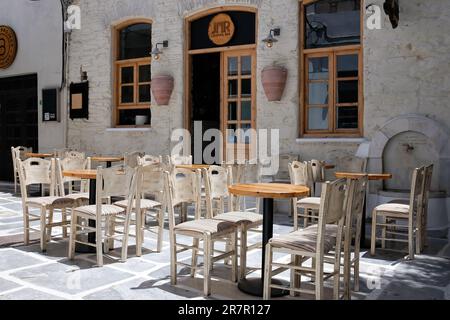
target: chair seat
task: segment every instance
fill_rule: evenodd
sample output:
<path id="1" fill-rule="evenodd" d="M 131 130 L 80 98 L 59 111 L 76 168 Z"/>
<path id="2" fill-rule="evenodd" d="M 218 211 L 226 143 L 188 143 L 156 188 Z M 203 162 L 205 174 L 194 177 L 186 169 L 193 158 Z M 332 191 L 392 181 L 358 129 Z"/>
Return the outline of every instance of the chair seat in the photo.
<path id="1" fill-rule="evenodd" d="M 288 234 L 279 236 L 274 238 L 269 241 L 272 246 L 281 248 L 285 248 L 293 250 L 298 250 L 310 253 L 316 252 L 317 246 L 317 234 L 318 236 L 317 228 L 310 228 L 304 229 Z M 335 237 L 330 233 L 326 232 L 324 236 L 324 253 L 329 252 L 333 247 L 335 243 Z"/>
<path id="2" fill-rule="evenodd" d="M 75 193 L 67 195 L 66 194 L 65 198 L 76 200 L 89 200 L 89 193 Z"/>
<path id="3" fill-rule="evenodd" d="M 309 197 L 301 199 L 297 202 L 297 206 L 301 208 L 308 208 L 312 209 L 319 210 L 320 206 L 321 198 L 319 197 Z"/>
<path id="4" fill-rule="evenodd" d="M 69 207 L 73 205 L 74 204 L 74 200 L 69 198 L 61 197 L 60 197 L 51 196 L 47 197 L 27 198 L 26 204 L 30 206 L 49 207 L 55 207 L 60 208 Z"/>
<path id="5" fill-rule="evenodd" d="M 330 224 L 326 225 L 326 234 L 327 234 L 332 237 L 335 238 L 337 237 L 338 227 L 338 225 L 333 224 Z M 306 228 L 305 230 L 310 230 L 308 231 L 317 232 L 318 230 L 318 225 L 316 224 L 317 225 L 312 225 Z"/>
<path id="6" fill-rule="evenodd" d="M 389 204 L 384 204 L 376 207 L 374 210 L 380 215 L 386 215 L 407 218 L 409 213 L 410 206 L 409 205 L 394 203 L 387 203 Z"/>
<path id="7" fill-rule="evenodd" d="M 212 234 L 221 233 L 227 231 L 232 231 L 236 228 L 236 224 L 231 222 L 211 219 L 201 219 L 199 220 L 195 220 L 182 223 L 175 226 L 174 230 L 179 231 L 186 231 L 202 233 L 208 233 Z"/>
<path id="8" fill-rule="evenodd" d="M 101 215 L 104 216 L 116 215 L 125 213 L 125 209 L 115 205 L 102 205 L 102 211 Z M 89 206 L 84 206 L 76 208 L 75 211 L 86 215 L 96 216 L 96 209 L 97 209 L 96 205 L 87 205 Z"/>
<path id="9" fill-rule="evenodd" d="M 147 210 L 156 208 L 161 206 L 163 205 L 159 202 L 147 199 L 141 199 L 140 207 L 143 209 Z M 115 203 L 115 205 L 123 208 L 127 208 L 128 206 L 128 200 L 123 200 Z M 136 207 L 136 202 L 137 201 L 133 200 L 133 205 L 132 209 L 135 209 Z"/>
<path id="10" fill-rule="evenodd" d="M 242 223 L 249 224 L 262 223 L 264 217 L 260 214 L 249 212 L 235 211 L 237 212 L 229 212 L 221 214 L 218 215 L 213 218 L 217 220 L 232 222 L 233 223 Z"/>

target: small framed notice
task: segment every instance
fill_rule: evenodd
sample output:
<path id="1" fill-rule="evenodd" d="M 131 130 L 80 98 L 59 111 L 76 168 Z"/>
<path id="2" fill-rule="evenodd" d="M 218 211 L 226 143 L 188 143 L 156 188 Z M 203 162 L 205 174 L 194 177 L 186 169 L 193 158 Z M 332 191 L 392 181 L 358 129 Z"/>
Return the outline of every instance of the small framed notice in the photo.
<path id="1" fill-rule="evenodd" d="M 73 119 L 80 119 L 78 118 L 89 119 L 89 82 L 83 82 L 81 83 L 71 83 L 70 88 L 70 118 Z"/>

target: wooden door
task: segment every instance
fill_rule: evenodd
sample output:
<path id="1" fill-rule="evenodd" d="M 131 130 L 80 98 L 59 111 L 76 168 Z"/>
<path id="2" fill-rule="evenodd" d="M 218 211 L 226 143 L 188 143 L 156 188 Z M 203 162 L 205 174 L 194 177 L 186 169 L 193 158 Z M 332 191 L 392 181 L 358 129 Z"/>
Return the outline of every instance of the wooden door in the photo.
<path id="1" fill-rule="evenodd" d="M 256 138 L 252 129 L 256 129 L 256 56 L 254 48 L 249 50 L 227 51 L 222 54 L 223 65 L 222 74 L 222 131 L 224 135 L 225 160 L 229 161 L 232 159 L 242 160 L 242 156 L 246 159 L 253 159 L 256 155 L 254 146 L 256 145 Z"/>

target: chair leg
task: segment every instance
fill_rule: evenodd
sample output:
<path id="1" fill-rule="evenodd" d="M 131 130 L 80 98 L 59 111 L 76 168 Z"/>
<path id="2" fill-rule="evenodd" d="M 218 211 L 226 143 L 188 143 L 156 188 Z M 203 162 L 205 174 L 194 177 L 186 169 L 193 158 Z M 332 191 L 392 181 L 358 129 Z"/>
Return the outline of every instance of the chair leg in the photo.
<path id="1" fill-rule="evenodd" d="M 371 242 L 371 249 L 370 253 L 372 257 L 373 256 L 375 255 L 376 247 L 376 236 L 377 218 L 377 213 L 375 210 L 372 215 L 372 223 Z"/>
<path id="2" fill-rule="evenodd" d="M 298 229 L 298 223 L 299 219 L 297 209 L 295 209 L 294 212 L 293 216 L 294 224 L 294 230 L 292 231 L 297 231 Z"/>
<path id="3" fill-rule="evenodd" d="M 247 237 L 248 233 L 247 226 L 241 226 L 240 242 L 240 246 L 239 255 L 240 255 L 239 278 L 241 280 L 245 279 L 247 270 L 246 263 L 247 265 Z"/>
<path id="4" fill-rule="evenodd" d="M 193 241 L 193 245 L 191 263 L 191 277 L 193 278 L 195 277 L 196 269 L 198 261 L 198 256 L 199 240 L 198 238 L 194 238 Z M 206 247 L 206 243 L 204 243 L 205 248 Z M 205 254 L 206 256 L 206 253 Z"/>
<path id="5" fill-rule="evenodd" d="M 111 236 L 111 237 L 115 235 L 115 226 L 116 220 L 115 216 L 111 216 L 110 218 L 109 216 L 108 228 L 109 236 Z M 107 250 L 110 251 L 114 250 L 115 245 L 115 241 L 114 238 L 108 238 L 107 241 Z"/>
<path id="6" fill-rule="evenodd" d="M 315 267 L 315 290 L 316 300 L 321 300 L 324 298 L 323 294 L 324 290 L 323 285 L 323 261 L 316 261 Z"/>
<path id="7" fill-rule="evenodd" d="M 360 271 L 359 273 L 360 265 L 359 258 L 357 258 L 354 263 L 354 290 L 355 292 L 359 292 L 360 290 Z"/>
<path id="8" fill-rule="evenodd" d="M 123 232 L 122 249 L 121 258 L 121 262 L 126 262 L 128 255 L 128 247 L 129 233 L 131 217 L 131 213 L 130 213 L 126 216 L 125 221 L 125 223 Z M 138 254 L 138 250 L 139 244 L 137 243 L 141 240 L 136 239 L 136 255 L 139 256 Z M 138 216 L 140 215 L 136 213 L 136 220 L 139 221 L 141 217 Z M 137 236 L 139 236 L 140 232 L 137 232 Z M 135 227 L 138 228 L 138 226 Z"/>
<path id="9" fill-rule="evenodd" d="M 296 289 L 300 287 L 301 281 L 301 274 L 294 269 L 291 269 L 291 273 L 290 277 L 291 281 L 291 288 L 292 288 Z M 299 266 L 301 261 L 300 257 L 297 255 L 291 255 L 291 263 L 295 266 Z M 298 295 L 298 293 L 292 290 L 291 289 L 290 296 L 294 297 Z"/>
<path id="10" fill-rule="evenodd" d="M 418 223 L 419 226 L 418 227 L 415 231 L 415 234 L 416 254 L 420 254 L 421 253 L 422 239 L 422 228 L 420 226 L 420 220 L 418 219 L 419 222 Z"/>
<path id="11" fill-rule="evenodd" d="M 385 249 L 386 247 L 386 239 L 385 241 L 387 234 L 387 230 L 386 223 L 387 225 L 387 220 L 385 216 L 383 216 L 382 221 L 383 224 L 382 229 L 382 238 L 381 242 L 382 246 L 382 249 Z"/>
<path id="12" fill-rule="evenodd" d="M 98 267 L 102 267 L 103 265 L 103 246 L 102 241 L 103 243 L 102 229 L 101 224 L 102 226 L 102 222 L 101 220 L 97 220 L 96 223 L 96 247 L 97 265 Z"/>
<path id="13" fill-rule="evenodd" d="M 29 245 L 29 237 L 30 233 L 29 224 L 29 209 L 28 207 L 24 205 L 23 208 L 23 221 L 24 225 L 23 229 L 24 233 L 24 243 L 26 246 Z"/>
<path id="14" fill-rule="evenodd" d="M 75 244 L 77 228 L 77 219 L 78 219 L 75 213 L 72 211 L 71 219 L 70 224 L 70 232 L 69 241 L 68 258 L 71 260 L 73 260 L 75 255 Z"/>
<path id="15" fill-rule="evenodd" d="M 212 241 L 210 237 L 205 237 L 204 242 L 204 296 L 206 297 L 210 296 L 211 292 L 211 275 L 210 273 L 212 261 L 211 256 L 212 256 L 211 247 L 211 243 Z"/>
<path id="16" fill-rule="evenodd" d="M 158 213 L 158 220 L 159 224 L 158 229 L 157 247 L 157 251 L 159 254 L 162 250 L 163 237 L 164 229 L 164 212 L 163 210 L 159 210 Z"/>
<path id="17" fill-rule="evenodd" d="M 238 256 L 237 258 L 238 252 L 238 247 L 237 243 L 238 239 L 238 231 L 236 230 L 232 236 L 232 249 L 233 253 L 232 258 L 232 280 L 233 282 L 237 282 L 238 280 L 238 260 L 237 262 Z"/>
<path id="18" fill-rule="evenodd" d="M 47 234 L 47 240 L 45 241 L 50 241 L 52 237 L 52 228 L 51 224 L 53 224 L 54 213 L 54 209 L 52 208 L 50 208 L 49 211 L 48 219 Z"/>
<path id="19" fill-rule="evenodd" d="M 265 259 L 264 282 L 263 280 L 264 285 L 263 292 L 263 299 L 266 300 L 270 300 L 271 298 L 271 292 L 272 272 L 272 255 L 273 253 L 272 248 L 270 244 L 267 244 L 265 250 L 266 250 Z"/>
<path id="20" fill-rule="evenodd" d="M 334 274 L 333 278 L 334 282 L 333 289 L 333 299 L 335 300 L 339 300 L 340 296 L 340 287 L 341 271 L 340 273 L 341 268 L 340 264 L 341 260 L 341 257 L 340 248 L 336 254 L 336 256 L 334 268 Z M 350 277 L 348 277 L 348 281 L 350 281 Z M 351 275 L 349 271 L 348 276 Z M 348 290 L 348 293 L 350 293 L 350 290 Z M 347 287 L 349 288 L 349 284 Z"/>
<path id="21" fill-rule="evenodd" d="M 62 226 L 63 234 L 63 238 L 67 238 L 68 233 L 67 232 L 67 214 L 67 209 L 65 208 L 64 207 L 61 211 L 63 227 Z"/>
<path id="22" fill-rule="evenodd" d="M 136 217 L 136 227 L 135 231 L 136 241 L 136 256 L 141 258 L 142 254 L 143 234 L 143 227 L 145 224 L 145 219 L 146 211 L 144 208 L 140 213 L 137 212 L 135 213 Z"/>
<path id="23" fill-rule="evenodd" d="M 176 235 L 171 235 L 170 242 L 171 258 L 170 256 L 171 264 L 170 270 L 171 274 L 171 285 L 176 285 L 177 283 L 177 252 Z"/>
<path id="24" fill-rule="evenodd" d="M 408 223 L 408 248 L 409 254 L 408 258 L 411 260 L 415 259 L 414 258 L 414 251 L 415 247 L 414 242 L 414 236 L 413 221 L 410 220 Z"/>
<path id="25" fill-rule="evenodd" d="M 46 210 L 45 208 L 41 208 L 40 223 L 40 241 L 41 251 L 44 252 L 46 251 L 47 243 L 46 223 Z"/>

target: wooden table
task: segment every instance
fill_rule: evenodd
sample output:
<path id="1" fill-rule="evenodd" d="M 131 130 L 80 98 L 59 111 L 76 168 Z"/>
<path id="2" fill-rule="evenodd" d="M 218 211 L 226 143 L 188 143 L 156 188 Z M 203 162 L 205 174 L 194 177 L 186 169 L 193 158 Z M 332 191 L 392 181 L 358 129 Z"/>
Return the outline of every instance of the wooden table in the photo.
<path id="1" fill-rule="evenodd" d="M 25 153 L 25 156 L 28 158 L 50 158 L 54 157 L 54 154 L 52 153 Z"/>
<path id="2" fill-rule="evenodd" d="M 96 182 L 97 170 L 68 170 L 63 172 L 63 176 L 66 177 L 76 178 L 83 179 L 89 179 L 89 205 L 95 205 L 96 201 Z M 95 253 L 96 249 L 92 247 L 85 245 L 77 243 L 76 246 L 76 251 L 79 253 Z M 96 233 L 94 232 L 88 234 L 88 242 L 94 244 L 96 243 Z M 96 225 L 95 220 L 89 220 L 89 226 L 95 228 Z"/>
<path id="3" fill-rule="evenodd" d="M 124 157 L 105 156 L 95 156 L 90 158 L 92 161 L 101 162 L 106 162 L 106 167 L 109 168 L 112 166 L 112 162 L 119 162 L 124 161 Z"/>
<path id="4" fill-rule="evenodd" d="M 382 174 L 378 173 L 374 174 L 361 173 L 341 172 L 336 172 L 335 174 L 338 179 L 344 178 L 349 179 L 359 179 L 367 176 L 369 181 L 380 181 L 392 179 L 392 174 Z M 366 221 L 367 201 L 367 191 L 364 203 L 362 221 L 361 231 L 360 248 L 369 248 L 370 246 L 366 241 Z"/>
<path id="5" fill-rule="evenodd" d="M 234 195 L 239 196 L 246 196 L 260 198 L 264 198 L 263 213 L 263 242 L 261 269 L 262 278 L 245 279 L 239 282 L 239 289 L 244 292 L 251 295 L 261 297 L 263 296 L 264 281 L 263 277 L 265 266 L 265 249 L 268 242 L 273 236 L 273 217 L 274 199 L 284 199 L 305 197 L 309 195 L 310 189 L 304 186 L 299 186 L 286 184 L 268 183 L 258 183 L 254 184 L 238 184 L 229 187 L 229 192 Z M 272 296 L 275 297 L 289 294 L 286 290 L 272 289 Z"/>
<path id="6" fill-rule="evenodd" d="M 176 165 L 175 167 L 179 169 L 197 170 L 201 170 L 208 169 L 212 166 L 211 165 L 199 164 L 194 164 L 190 165 Z"/>

